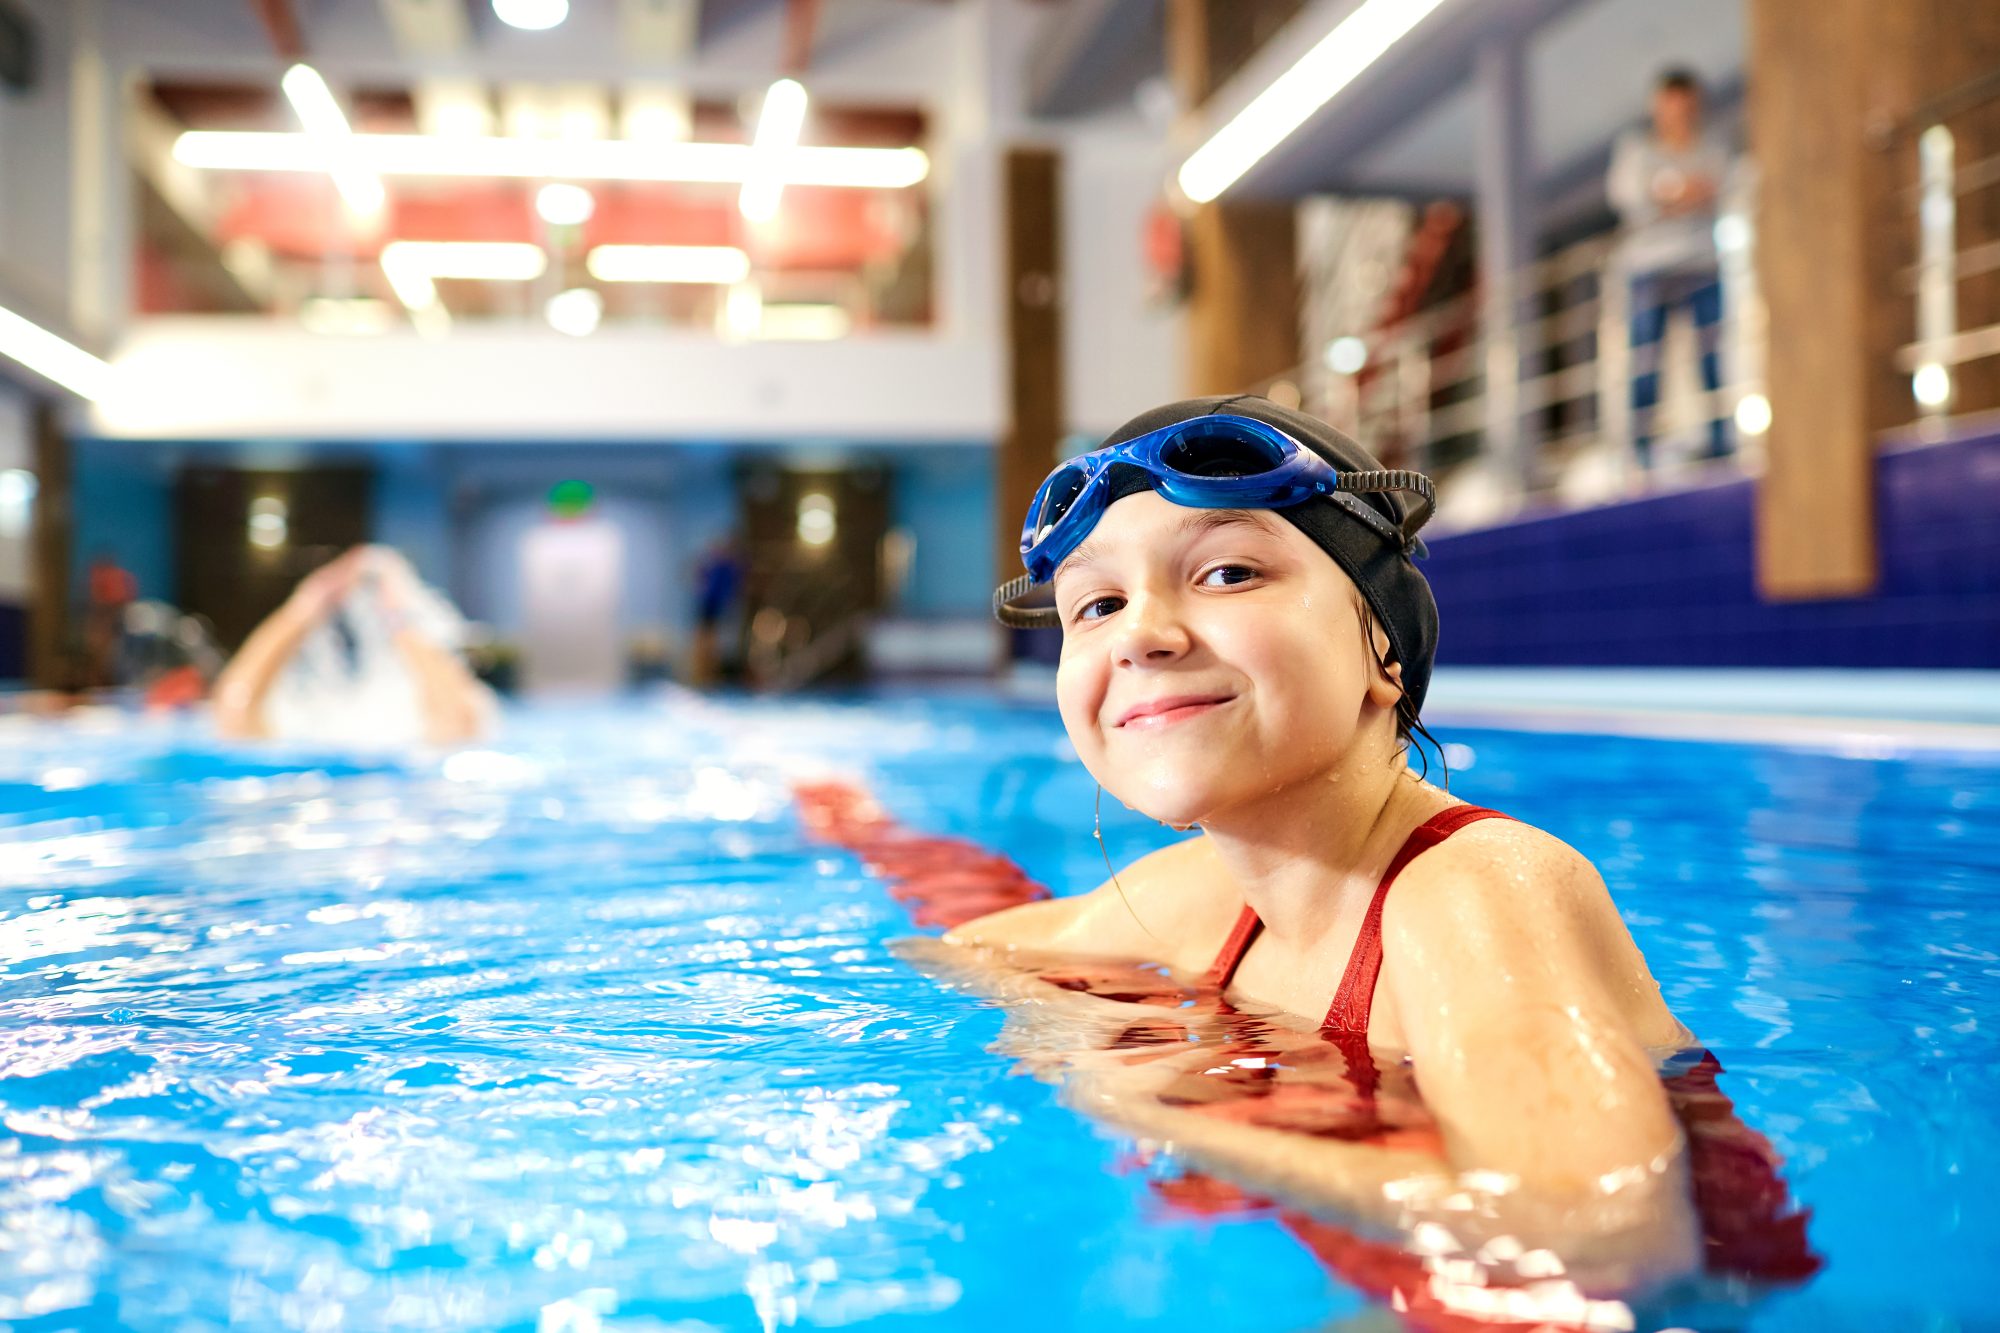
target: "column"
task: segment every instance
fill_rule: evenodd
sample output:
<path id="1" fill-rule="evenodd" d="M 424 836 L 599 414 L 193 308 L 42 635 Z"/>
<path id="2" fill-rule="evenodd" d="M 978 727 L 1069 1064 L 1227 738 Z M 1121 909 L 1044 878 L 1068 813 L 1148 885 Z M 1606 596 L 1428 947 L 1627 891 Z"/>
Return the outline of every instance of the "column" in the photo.
<path id="1" fill-rule="evenodd" d="M 1531 420 L 1524 415 L 1520 385 L 1526 376 L 1522 340 L 1529 293 L 1523 290 L 1525 269 L 1533 257 L 1531 197 L 1533 181 L 1524 51 L 1519 40 L 1504 34 L 1491 40 L 1476 56 L 1475 77 L 1479 100 L 1475 203 L 1482 297 L 1481 317 L 1484 352 L 1484 440 L 1492 464 L 1508 484 L 1523 490 L 1533 480 L 1534 442 Z"/>
<path id="2" fill-rule="evenodd" d="M 1760 176 L 1756 262 L 1769 316 L 1768 393 L 1773 411 L 1758 499 L 1757 570 L 1763 596 L 1783 600 L 1863 595 L 1879 580 L 1874 530 L 1874 459 L 1877 433 L 1917 417 L 1908 371 L 1897 365 L 1896 352 L 1915 338 L 1915 304 L 1909 272 L 1918 244 L 1914 209 L 1920 112 L 2000 65 L 2000 8 L 1945 0 L 1884 4 L 1869 0 L 1832 0 L 1809 6 L 1790 0 L 1752 0 L 1748 7 L 1750 140 Z M 1992 370 L 1969 362 L 1955 410 L 1981 406 L 1966 397 Z M 1990 126 L 2000 113 L 1990 101 L 1967 121 Z M 1972 240 L 1961 225 L 1959 248 Z"/>

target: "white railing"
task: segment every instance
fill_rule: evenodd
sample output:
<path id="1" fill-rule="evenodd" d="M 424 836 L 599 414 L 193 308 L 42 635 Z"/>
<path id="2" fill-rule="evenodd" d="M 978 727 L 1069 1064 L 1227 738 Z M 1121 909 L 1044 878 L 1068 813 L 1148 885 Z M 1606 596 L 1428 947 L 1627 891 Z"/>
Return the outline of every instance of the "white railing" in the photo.
<path id="1" fill-rule="evenodd" d="M 1898 349 L 1897 368 L 1909 376 L 1922 434 L 1937 435 L 1946 420 L 1970 407 L 1992 409 L 1996 403 L 1963 403 L 1960 394 L 1961 367 L 2000 355 L 2000 321 L 1966 326 L 1959 299 L 1961 284 L 2000 269 L 2000 238 L 1989 237 L 1961 245 L 1961 200 L 2000 187 L 2000 153 L 1964 163 L 1958 160 L 1958 139 L 1949 122 L 1961 116 L 1979 116 L 1990 125 L 2000 113 L 2000 76 L 1991 76 L 1972 88 L 1973 96 L 1947 98 L 1934 114 L 1923 116 L 1912 124 L 1917 180 L 1912 195 L 1917 263 L 1903 275 L 1915 300 L 1915 340 Z"/>
<path id="2" fill-rule="evenodd" d="M 1516 274 L 1522 316 L 1491 359 L 1479 290 L 1468 290 L 1397 320 L 1328 337 L 1324 309 L 1307 293 L 1314 361 L 1257 386 L 1278 400 L 1292 399 L 1352 433 L 1389 465 L 1426 469 L 1440 480 L 1440 522 L 1450 527 L 1493 521 L 1535 500 L 1589 504 L 1684 481 L 1692 473 L 1757 467 L 1770 408 L 1762 393 L 1764 319 L 1753 274 L 1747 188 L 1739 186 L 1727 200 L 1716 232 L 1723 315 L 1715 336 L 1719 387 L 1705 389 L 1686 311 L 1675 312 L 1661 341 L 1633 349 L 1629 276 L 1620 265 L 1616 235 L 1593 236 L 1542 258 Z M 1658 375 L 1650 448 L 1643 457 L 1636 444 L 1632 381 L 1636 370 Z M 1518 465 L 1503 462 L 1484 446 L 1507 410 L 1518 412 L 1523 445 Z M 1500 398 L 1488 392 L 1489 359 L 1506 361 L 1510 343 L 1523 368 Z M 1720 459 L 1704 459 L 1712 423 L 1718 423 L 1729 450 Z M 1344 280 L 1325 263 L 1307 281 Z"/>

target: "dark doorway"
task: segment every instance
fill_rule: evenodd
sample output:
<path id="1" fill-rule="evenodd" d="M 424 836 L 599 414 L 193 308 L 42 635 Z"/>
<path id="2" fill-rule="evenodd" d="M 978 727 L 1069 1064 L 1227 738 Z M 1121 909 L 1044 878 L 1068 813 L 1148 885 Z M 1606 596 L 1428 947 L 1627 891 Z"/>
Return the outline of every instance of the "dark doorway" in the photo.
<path id="1" fill-rule="evenodd" d="M 284 602 L 301 577 L 349 547 L 369 539 L 372 472 L 365 468 L 316 468 L 282 473 L 201 467 L 183 470 L 176 484 L 176 561 L 182 609 L 208 617 L 221 647 L 233 651 L 260 621 Z"/>
<path id="2" fill-rule="evenodd" d="M 877 465 L 811 470 L 758 462 L 745 469 L 740 488 L 747 563 L 744 591 L 747 610 L 746 668 L 753 684 L 789 688 L 820 680 L 852 680 L 862 675 L 864 628 L 882 600 L 881 547 L 888 528 L 889 480 L 886 469 Z"/>

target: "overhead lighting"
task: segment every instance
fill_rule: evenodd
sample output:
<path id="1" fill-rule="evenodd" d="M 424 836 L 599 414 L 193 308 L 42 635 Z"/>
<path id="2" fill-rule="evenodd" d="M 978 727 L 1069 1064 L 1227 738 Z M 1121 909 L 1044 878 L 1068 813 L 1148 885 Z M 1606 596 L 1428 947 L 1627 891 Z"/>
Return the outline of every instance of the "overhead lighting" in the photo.
<path id="1" fill-rule="evenodd" d="M 752 145 L 753 163 L 751 174 L 746 177 L 738 202 L 742 216 L 753 222 L 766 222 L 775 216 L 785 183 L 782 175 L 783 157 L 797 148 L 808 101 L 806 90 L 797 81 L 787 78 L 773 83 L 765 95 Z"/>
<path id="2" fill-rule="evenodd" d="M 1324 362 L 1328 369 L 1339 374 L 1353 375 L 1363 369 L 1367 360 L 1367 346 L 1363 339 L 1352 335 L 1347 335 L 1334 339 L 1328 346 L 1324 355 Z"/>
<path id="3" fill-rule="evenodd" d="M 288 504 L 283 498 L 264 496 L 253 500 L 249 507 L 246 529 L 248 543 L 260 549 L 271 550 L 284 545 L 288 538 Z"/>
<path id="4" fill-rule="evenodd" d="M 539 216 L 552 226 L 577 226 L 587 221 L 594 214 L 595 200 L 589 191 L 579 186 L 565 183 L 554 183 L 542 187 L 536 194 L 536 206 Z"/>
<path id="5" fill-rule="evenodd" d="M 744 184 L 756 173 L 756 149 L 748 144 L 635 142 L 624 140 L 570 141 L 520 138 L 355 134 L 350 142 L 353 160 L 380 176 L 428 176 Z M 777 176 L 783 185 L 894 189 L 916 185 L 928 177 L 928 157 L 921 149 L 807 146 L 776 155 Z M 185 131 L 175 140 L 174 160 L 197 169 L 307 173 L 327 170 L 323 154 L 307 135 L 248 131 Z"/>
<path id="6" fill-rule="evenodd" d="M 492 0 L 492 10 L 502 22 L 518 29 L 540 31 L 557 27 L 569 16 L 569 0 Z"/>
<path id="7" fill-rule="evenodd" d="M 353 129 L 322 77 L 307 64 L 294 64 L 283 77 L 281 85 L 319 159 L 319 168 L 330 173 L 337 189 L 350 210 L 357 216 L 369 220 L 380 215 L 386 204 L 386 191 L 378 176 L 355 159 Z"/>
<path id="8" fill-rule="evenodd" d="M 384 268 L 421 273 L 430 278 L 509 281 L 529 281 L 541 276 L 547 269 L 548 256 L 540 246 L 525 242 L 460 242 L 394 241 L 383 247 L 381 259 Z"/>
<path id="9" fill-rule="evenodd" d="M 1920 405 L 1932 409 L 1941 408 L 1950 402 L 1953 388 L 1951 374 L 1943 364 L 1928 361 L 1918 367 L 1912 377 L 1912 394 Z"/>
<path id="10" fill-rule="evenodd" d="M 434 337 L 449 328 L 449 315 L 438 296 L 434 279 L 533 281 L 547 270 L 547 255 L 539 246 L 522 242 L 438 242 L 396 241 L 384 246 L 379 260 L 385 277 L 400 302 L 405 306 L 419 332 Z"/>
<path id="11" fill-rule="evenodd" d="M 573 337 L 587 336 L 595 331 L 601 321 L 603 310 L 603 299 L 600 293 L 590 288 L 574 288 L 562 292 L 549 299 L 545 306 L 545 315 L 549 324 L 557 331 Z"/>
<path id="12" fill-rule="evenodd" d="M 1177 174 L 1180 188 L 1189 199 L 1201 204 L 1217 197 L 1440 5 L 1444 0 L 1366 0 L 1202 145 L 1184 163 Z"/>
<path id="13" fill-rule="evenodd" d="M 104 396 L 109 384 L 111 368 L 107 362 L 4 307 L 0 307 L 0 354 L 89 401 L 98 401 Z"/>
<path id="14" fill-rule="evenodd" d="M 590 276 L 601 282 L 636 282 L 702 284 L 733 284 L 741 281 L 749 275 L 750 262 L 746 253 L 736 247 L 708 246 L 601 245 L 591 250 L 585 262 Z"/>
<path id="15" fill-rule="evenodd" d="M 1773 417 L 1771 405 L 1765 394 L 1752 392 L 1744 395 L 1738 402 L 1734 411 L 1734 419 L 1738 430 L 1745 436 L 1761 436 L 1769 430 Z"/>

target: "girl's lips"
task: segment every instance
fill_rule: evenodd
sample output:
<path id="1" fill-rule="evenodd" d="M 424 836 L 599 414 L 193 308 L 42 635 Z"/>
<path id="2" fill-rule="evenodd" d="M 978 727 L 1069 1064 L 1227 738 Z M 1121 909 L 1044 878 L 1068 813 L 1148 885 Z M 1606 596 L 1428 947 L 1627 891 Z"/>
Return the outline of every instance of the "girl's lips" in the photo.
<path id="1" fill-rule="evenodd" d="M 1129 709 L 1114 725 L 1119 728 L 1152 729 L 1167 726 L 1201 715 L 1231 701 L 1233 696 L 1200 695 L 1171 697 L 1144 702 Z"/>

